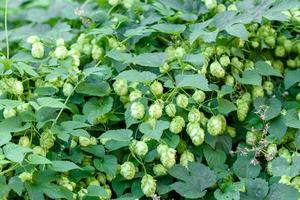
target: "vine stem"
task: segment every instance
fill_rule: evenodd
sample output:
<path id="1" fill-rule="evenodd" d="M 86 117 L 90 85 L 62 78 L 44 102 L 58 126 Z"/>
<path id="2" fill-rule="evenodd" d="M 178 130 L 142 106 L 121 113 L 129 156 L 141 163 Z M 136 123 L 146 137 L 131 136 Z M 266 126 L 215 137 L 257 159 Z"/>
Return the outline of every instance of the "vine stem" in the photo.
<path id="1" fill-rule="evenodd" d="M 7 53 L 6 56 L 8 60 L 10 56 L 9 55 L 9 47 L 8 32 L 7 22 L 8 10 L 8 0 L 6 0 L 5 3 L 5 9 L 4 24 L 5 28 L 6 44 Z"/>

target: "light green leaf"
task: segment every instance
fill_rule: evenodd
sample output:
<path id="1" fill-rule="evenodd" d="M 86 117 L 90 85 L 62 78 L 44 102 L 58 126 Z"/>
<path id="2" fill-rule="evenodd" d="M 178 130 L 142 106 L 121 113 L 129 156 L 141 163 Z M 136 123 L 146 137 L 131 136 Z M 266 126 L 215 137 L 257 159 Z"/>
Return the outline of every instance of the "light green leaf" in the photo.
<path id="1" fill-rule="evenodd" d="M 115 176 L 117 168 L 117 158 L 115 156 L 111 155 L 107 155 L 100 159 L 95 159 L 94 161 L 94 165 L 96 168 L 98 170 L 105 173 L 110 176 L 113 177 Z"/>
<path id="2" fill-rule="evenodd" d="M 160 23 L 162 24 L 157 24 L 152 26 L 152 28 L 158 31 L 159 32 L 170 34 L 177 34 L 175 35 L 182 33 L 186 28 L 186 26 L 181 24 L 174 24 L 164 23 Z"/>
<path id="3" fill-rule="evenodd" d="M 30 154 L 28 157 L 28 161 L 32 164 L 38 164 L 36 165 L 41 164 L 52 164 L 52 162 L 45 157 L 35 154 Z"/>
<path id="4" fill-rule="evenodd" d="M 109 197 L 106 191 L 103 187 L 96 185 L 90 185 L 89 187 L 88 185 L 87 192 L 88 190 L 87 196 L 90 196 L 100 198 L 109 198 Z"/>
<path id="5" fill-rule="evenodd" d="M 165 53 L 161 52 L 155 52 L 153 53 L 147 53 L 141 54 L 132 58 L 130 61 L 132 63 L 136 65 L 138 65 L 150 67 L 158 67 L 162 65 L 165 62 L 166 58 Z"/>
<path id="6" fill-rule="evenodd" d="M 79 84 L 77 88 L 76 87 L 76 92 L 79 93 L 84 94 L 88 96 L 100 96 L 98 97 L 106 96 L 110 93 L 111 89 L 110 90 L 110 85 L 106 82 L 94 83 L 90 83 L 84 82 L 80 84 Z"/>
<path id="7" fill-rule="evenodd" d="M 270 188 L 270 189 L 269 193 L 266 199 L 267 200 L 284 200 L 291 199 L 289 200 L 296 199 L 300 198 L 300 194 L 296 189 L 291 186 L 290 186 L 283 184 L 278 183 L 274 183 Z"/>
<path id="8" fill-rule="evenodd" d="M 210 146 L 206 145 L 203 150 L 203 153 L 207 163 L 209 167 L 213 168 L 215 166 L 219 165 L 224 164 L 226 160 L 226 156 L 225 152 L 219 149 L 213 150 Z"/>
<path id="9" fill-rule="evenodd" d="M 290 111 L 289 109 L 284 117 L 285 122 L 286 126 L 294 128 L 300 129 L 300 120 L 298 116 L 298 112 L 297 109 L 290 109 Z"/>
<path id="10" fill-rule="evenodd" d="M 179 87 L 197 88 L 202 90 L 205 91 L 210 91 L 209 87 L 208 86 L 208 82 L 205 76 L 200 74 L 194 75 L 185 75 L 179 74 L 175 76 L 176 84 Z"/>
<path id="11" fill-rule="evenodd" d="M 233 102 L 226 99 L 219 99 L 218 102 L 218 111 L 221 113 L 226 115 L 231 112 L 236 110 L 237 109 L 234 103 Z"/>
<path id="12" fill-rule="evenodd" d="M 259 175 L 261 168 L 259 164 L 252 164 L 250 159 L 249 159 L 245 156 L 239 156 L 235 162 L 234 161 L 233 168 L 233 172 L 240 178 L 255 178 Z"/>
<path id="13" fill-rule="evenodd" d="M 25 156 L 25 154 L 32 151 L 31 149 L 20 146 L 13 143 L 8 143 L 3 147 L 3 151 L 6 158 L 14 162 L 16 162 L 21 163 L 23 160 Z"/>
<path id="14" fill-rule="evenodd" d="M 275 69 L 267 63 L 263 61 L 259 61 L 255 63 L 255 71 L 256 71 L 260 74 L 264 76 L 276 76 L 280 77 L 282 76 L 280 72 L 276 69 Z"/>
<path id="15" fill-rule="evenodd" d="M 126 81 L 137 82 L 151 82 L 157 78 L 157 75 L 151 72 L 147 71 L 128 70 L 127 70 L 120 73 L 116 78 L 122 78 L 128 80 Z"/>
<path id="16" fill-rule="evenodd" d="M 296 69 L 298 70 L 291 70 L 287 71 L 286 75 L 285 73 L 284 84 L 286 89 L 288 89 L 294 85 L 295 84 L 300 82 L 300 69 Z"/>
<path id="17" fill-rule="evenodd" d="M 64 172 L 76 169 L 80 169 L 81 168 L 74 163 L 69 161 L 67 161 L 54 160 L 53 159 L 52 164 L 51 168 L 55 171 L 62 172 Z"/>
<path id="18" fill-rule="evenodd" d="M 262 78 L 260 74 L 254 70 L 247 70 L 242 73 L 242 77 L 240 77 L 236 74 L 234 74 L 235 79 L 242 84 L 251 85 L 256 85 L 260 86 L 262 81 Z"/>
<path id="19" fill-rule="evenodd" d="M 42 97 L 37 99 L 37 103 L 39 104 L 39 108 L 37 109 L 43 108 L 41 107 L 57 108 L 68 108 L 65 104 L 60 101 L 62 101 L 61 99 L 57 99 L 50 97 Z"/>
<path id="20" fill-rule="evenodd" d="M 248 38 L 248 32 L 244 25 L 242 24 L 233 24 L 229 26 L 226 26 L 225 28 L 226 32 L 231 35 L 241 38 L 243 40 L 247 40 Z"/>
<path id="21" fill-rule="evenodd" d="M 140 125 L 139 128 L 140 131 L 149 137 L 157 140 L 161 140 L 160 139 L 164 130 L 169 128 L 169 124 L 171 124 L 167 121 L 159 120 L 156 123 L 156 125 L 153 129 L 151 126 L 148 122 L 145 122 Z"/>

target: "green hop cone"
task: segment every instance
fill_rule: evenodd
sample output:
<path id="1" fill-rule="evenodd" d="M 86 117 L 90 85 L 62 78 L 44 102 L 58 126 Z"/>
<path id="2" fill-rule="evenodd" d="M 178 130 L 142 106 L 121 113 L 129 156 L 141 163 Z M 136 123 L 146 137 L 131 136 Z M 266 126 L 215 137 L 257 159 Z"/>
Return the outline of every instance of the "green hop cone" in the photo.
<path id="1" fill-rule="evenodd" d="M 18 104 L 17 108 L 16 108 L 19 113 L 25 112 L 26 111 L 30 109 L 30 104 L 28 103 L 23 103 L 19 105 Z"/>
<path id="2" fill-rule="evenodd" d="M 17 114 L 15 109 L 11 108 L 7 107 L 9 108 L 4 108 L 3 112 L 3 116 L 5 119 L 10 118 L 16 116 L 16 114 Z"/>
<path id="3" fill-rule="evenodd" d="M 249 106 L 252 101 L 251 94 L 247 92 L 245 93 L 241 96 L 241 100 L 245 102 L 246 102 Z"/>
<path id="4" fill-rule="evenodd" d="M 247 103 L 243 101 L 238 104 L 237 105 L 237 116 L 239 121 L 244 121 L 246 118 L 249 111 L 249 107 Z"/>
<path id="5" fill-rule="evenodd" d="M 227 127 L 227 131 L 226 129 L 227 132 L 230 136 L 231 137 L 233 138 L 236 137 L 236 129 L 234 127 L 228 126 Z"/>
<path id="6" fill-rule="evenodd" d="M 185 140 L 181 139 L 180 140 L 176 148 L 177 152 L 180 154 L 182 154 L 186 149 L 187 151 L 187 142 Z"/>
<path id="7" fill-rule="evenodd" d="M 291 187 L 292 186 L 300 192 L 300 176 L 298 176 L 294 178 L 293 179 L 291 183 Z"/>
<path id="8" fill-rule="evenodd" d="M 230 75 L 226 75 L 225 78 L 225 84 L 233 87 L 235 82 L 235 81 L 234 77 Z"/>
<path id="9" fill-rule="evenodd" d="M 176 108 L 175 104 L 171 103 L 169 104 L 165 107 L 165 110 L 166 114 L 170 117 L 175 117 L 176 113 Z"/>
<path id="10" fill-rule="evenodd" d="M 264 95 L 264 91 L 262 86 L 253 86 L 252 89 L 252 97 L 254 101 L 257 97 L 263 97 Z"/>
<path id="11" fill-rule="evenodd" d="M 225 75 L 225 71 L 222 67 L 218 61 L 213 61 L 215 62 L 211 63 L 210 68 L 210 74 L 215 77 L 218 78 L 223 78 Z"/>
<path id="12" fill-rule="evenodd" d="M 142 141 L 138 141 L 134 140 L 132 143 L 132 149 L 135 154 L 139 156 L 144 156 L 146 155 L 148 151 L 148 147 L 146 143 L 147 142 Z"/>
<path id="13" fill-rule="evenodd" d="M 207 9 L 211 10 L 217 7 L 217 5 L 218 5 L 216 0 L 204 0 L 205 5 L 207 8 Z"/>
<path id="14" fill-rule="evenodd" d="M 199 122 L 200 120 L 201 115 L 199 110 L 197 108 L 193 108 L 189 111 L 188 116 L 188 121 L 191 122 Z"/>
<path id="15" fill-rule="evenodd" d="M 134 4 L 134 0 L 123 0 L 123 2 L 122 2 L 124 7 L 127 9 L 131 9 Z"/>
<path id="16" fill-rule="evenodd" d="M 268 95 L 272 95 L 273 93 L 274 86 L 272 82 L 270 81 L 266 81 L 263 83 L 263 87 L 265 91 L 266 91 Z"/>
<path id="17" fill-rule="evenodd" d="M 204 131 L 200 126 L 199 123 L 189 123 L 187 127 L 187 130 L 186 130 L 191 139 L 193 144 L 196 146 L 197 146 L 201 145 L 204 141 L 205 136 Z"/>
<path id="18" fill-rule="evenodd" d="M 267 165 L 267 166 L 266 170 L 268 175 L 272 176 L 273 175 L 272 168 L 272 162 L 268 162 Z"/>
<path id="19" fill-rule="evenodd" d="M 108 4 L 112 6 L 115 6 L 119 4 L 120 2 L 120 0 L 108 0 Z"/>
<path id="20" fill-rule="evenodd" d="M 122 96 L 126 95 L 128 91 L 128 87 L 127 80 L 123 79 L 116 79 L 116 80 L 113 84 L 113 88 L 116 94 L 120 96 Z"/>
<path id="21" fill-rule="evenodd" d="M 256 132 L 250 131 L 249 130 L 246 134 L 246 144 L 253 146 L 256 144 L 257 140 L 257 136 Z"/>
<path id="22" fill-rule="evenodd" d="M 278 57 L 284 57 L 285 55 L 285 48 L 282 46 L 277 46 L 275 49 L 275 55 Z"/>
<path id="23" fill-rule="evenodd" d="M 166 149 L 168 150 L 162 152 L 160 158 L 160 162 L 161 160 L 162 165 L 168 169 L 172 167 L 176 164 L 176 150 L 171 148 Z"/>
<path id="24" fill-rule="evenodd" d="M 224 123 L 224 116 L 220 115 L 216 115 L 218 116 L 213 116 L 208 120 L 207 125 L 207 129 L 209 133 L 213 136 L 215 136 L 223 134 L 225 130 L 224 129 L 224 125 L 226 130 L 226 119 L 225 122 L 225 126 Z"/>
<path id="25" fill-rule="evenodd" d="M 157 147 L 157 151 L 160 157 L 163 153 L 167 152 L 167 151 L 169 147 L 168 146 L 163 144 L 159 144 Z"/>
<path id="26" fill-rule="evenodd" d="M 204 92 L 200 90 L 196 90 L 192 96 L 193 100 L 197 103 L 199 104 L 203 102 L 205 100 L 206 96 Z"/>
<path id="27" fill-rule="evenodd" d="M 225 55 L 221 56 L 219 61 L 220 63 L 223 67 L 227 67 L 230 63 L 230 59 L 229 56 Z"/>
<path id="28" fill-rule="evenodd" d="M 281 177 L 279 181 L 279 183 L 287 185 L 291 185 L 291 181 L 292 177 L 290 176 L 285 175 L 281 176 Z"/>
<path id="29" fill-rule="evenodd" d="M 85 136 L 80 136 L 79 138 L 79 142 L 80 146 L 85 147 L 89 146 L 90 144 L 91 146 L 91 142 L 90 138 L 84 137 Z"/>
<path id="30" fill-rule="evenodd" d="M 27 136 L 24 136 L 20 137 L 18 144 L 23 147 L 30 147 L 31 143 L 29 137 Z"/>
<path id="31" fill-rule="evenodd" d="M 177 134 L 180 133 L 185 125 L 185 121 L 184 121 L 183 117 L 179 116 L 177 116 L 173 118 L 170 124 L 169 130 L 173 133 Z"/>
<path id="32" fill-rule="evenodd" d="M 43 58 L 44 54 L 44 47 L 43 43 L 39 42 L 34 43 L 32 44 L 31 53 L 34 58 Z"/>
<path id="33" fill-rule="evenodd" d="M 280 148 L 278 152 L 279 156 L 285 158 L 289 164 L 290 162 L 291 164 L 292 158 L 292 157 L 288 149 L 287 149 L 283 147 L 281 148 Z"/>
<path id="34" fill-rule="evenodd" d="M 139 102 L 136 102 L 132 103 L 132 104 L 130 108 L 131 110 L 131 116 L 136 119 L 142 119 L 144 117 L 145 113 L 145 108 L 143 104 Z"/>
<path id="35" fill-rule="evenodd" d="M 18 175 L 18 176 L 21 180 L 23 182 L 31 182 L 33 177 L 33 174 L 28 172 L 24 172 Z"/>
<path id="36" fill-rule="evenodd" d="M 93 45 L 92 50 L 92 56 L 93 60 L 98 60 L 103 57 L 104 52 L 103 48 L 100 47 L 96 45 Z"/>
<path id="37" fill-rule="evenodd" d="M 142 92 L 141 91 L 136 89 L 137 90 L 135 90 L 131 92 L 130 91 L 129 97 L 129 101 L 132 102 L 133 102 L 141 98 L 142 96 Z"/>
<path id="38" fill-rule="evenodd" d="M 272 160 L 276 155 L 278 153 L 277 146 L 276 144 L 270 144 L 270 146 L 269 144 L 267 148 L 267 152 L 266 156 L 267 160 Z"/>
<path id="39" fill-rule="evenodd" d="M 46 151 L 40 146 L 35 146 L 33 149 L 33 153 L 38 155 L 45 156 L 46 156 Z"/>
<path id="40" fill-rule="evenodd" d="M 276 41 L 275 37 L 271 36 L 267 36 L 264 41 L 265 41 L 265 42 L 270 48 L 274 48 L 276 43 Z"/>
<path id="41" fill-rule="evenodd" d="M 159 69 L 160 73 L 164 74 L 170 71 L 171 67 L 167 62 L 165 63 L 159 67 Z"/>
<path id="42" fill-rule="evenodd" d="M 47 150 L 54 146 L 54 143 L 56 139 L 51 131 L 52 130 L 46 129 L 40 136 L 40 146 L 45 149 Z"/>
<path id="43" fill-rule="evenodd" d="M 163 105 L 159 102 L 157 102 L 153 103 L 151 106 L 150 104 L 149 110 L 149 114 L 151 118 L 158 119 L 162 116 L 163 109 Z"/>
<path id="44" fill-rule="evenodd" d="M 132 162 L 128 161 L 124 162 L 121 166 L 120 174 L 126 179 L 129 180 L 133 179 L 135 176 L 136 171 L 135 166 Z"/>
<path id="45" fill-rule="evenodd" d="M 71 96 L 73 92 L 74 86 L 73 85 L 69 83 L 65 83 L 63 86 L 63 92 L 64 96 Z"/>
<path id="46" fill-rule="evenodd" d="M 300 91 L 296 96 L 295 100 L 296 98 L 296 101 L 300 101 Z"/>
<path id="47" fill-rule="evenodd" d="M 182 108 L 186 108 L 188 105 L 188 97 L 184 94 L 179 94 L 176 98 L 176 103 L 178 106 Z"/>
<path id="48" fill-rule="evenodd" d="M 154 96 L 161 96 L 163 93 L 163 85 L 158 81 L 154 81 L 150 86 L 150 90 Z"/>
<path id="49" fill-rule="evenodd" d="M 62 45 L 63 46 L 57 46 L 54 52 L 54 57 L 58 59 L 63 60 L 68 56 L 68 51 L 66 47 Z"/>
<path id="50" fill-rule="evenodd" d="M 153 166 L 153 173 L 157 176 L 162 176 L 167 174 L 167 169 L 161 164 L 157 164 Z"/>
<path id="51" fill-rule="evenodd" d="M 184 48 L 182 47 L 178 47 L 176 48 L 174 54 L 175 52 L 174 56 L 178 59 L 181 59 L 186 53 Z"/>
<path id="52" fill-rule="evenodd" d="M 16 95 L 22 95 L 24 90 L 24 88 L 22 82 L 17 80 L 15 80 L 13 81 L 13 85 L 11 85 L 10 89 L 11 93 L 15 94 Z"/>
<path id="53" fill-rule="evenodd" d="M 180 164 L 186 167 L 188 167 L 188 163 L 190 162 L 194 162 L 195 160 L 194 154 L 187 150 L 181 154 L 180 160 Z"/>
<path id="54" fill-rule="evenodd" d="M 40 41 L 40 38 L 38 36 L 32 35 L 34 36 L 30 36 L 28 37 L 26 42 L 30 44 L 32 44 L 36 43 Z"/>
<path id="55" fill-rule="evenodd" d="M 154 195 L 156 190 L 156 181 L 151 175 L 147 174 L 143 176 L 141 182 L 141 188 L 143 193 L 148 197 L 150 197 Z"/>

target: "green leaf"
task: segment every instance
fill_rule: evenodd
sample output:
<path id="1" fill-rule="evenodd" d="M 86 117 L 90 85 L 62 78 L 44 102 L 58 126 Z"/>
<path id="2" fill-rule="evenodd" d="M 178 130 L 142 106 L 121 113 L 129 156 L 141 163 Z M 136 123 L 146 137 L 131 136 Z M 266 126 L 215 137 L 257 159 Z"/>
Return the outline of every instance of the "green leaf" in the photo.
<path id="1" fill-rule="evenodd" d="M 10 142 L 11 138 L 12 138 L 11 133 L 7 132 L 0 132 L 0 146 L 1 146 Z"/>
<path id="2" fill-rule="evenodd" d="M 145 66 L 150 67 L 158 67 L 164 64 L 164 63 L 166 59 L 165 53 L 161 52 L 155 52 L 153 53 L 147 53 L 141 54 L 132 58 L 132 59 L 129 61 L 135 65 Z"/>
<path id="3" fill-rule="evenodd" d="M 220 165 L 225 163 L 227 157 L 226 156 L 225 152 L 219 149 L 213 150 L 210 146 L 206 145 L 203 150 L 203 153 L 207 163 L 210 168 L 213 168 L 215 166 Z"/>
<path id="4" fill-rule="evenodd" d="M 184 61 L 193 65 L 195 68 L 200 69 L 202 66 L 204 62 L 204 56 L 201 54 L 188 54 L 184 56 Z"/>
<path id="5" fill-rule="evenodd" d="M 158 24 L 151 26 L 152 28 L 160 32 L 170 34 L 177 34 L 175 35 L 182 33 L 186 28 L 186 26 L 181 24 L 174 24 L 164 23 L 160 23 L 162 24 Z"/>
<path id="6" fill-rule="evenodd" d="M 120 73 L 116 78 L 122 78 L 128 80 L 126 81 L 137 82 L 151 82 L 157 78 L 157 75 L 151 72 L 147 71 L 128 70 L 127 70 Z"/>
<path id="7" fill-rule="evenodd" d="M 249 159 L 245 156 L 239 156 L 235 162 L 234 161 L 233 168 L 233 172 L 240 178 L 255 178 L 259 175 L 261 168 L 259 164 L 253 165 L 255 164 L 252 164 L 250 159 Z"/>
<path id="8" fill-rule="evenodd" d="M 8 184 L 10 188 L 11 187 L 14 192 L 16 192 L 20 197 L 22 193 L 22 192 L 24 189 L 24 185 L 20 178 L 19 178 L 15 176 L 11 178 L 10 179 Z"/>
<path id="9" fill-rule="evenodd" d="M 146 135 L 151 138 L 155 139 L 159 141 L 161 137 L 164 130 L 169 128 L 169 124 L 170 124 L 168 121 L 158 120 L 156 123 L 155 127 L 153 129 L 151 126 L 148 122 L 144 122 L 139 126 L 139 130 Z"/>
<path id="10" fill-rule="evenodd" d="M 242 73 L 242 77 L 240 77 L 236 74 L 234 74 L 234 78 L 239 82 L 242 84 L 251 85 L 256 85 L 260 86 L 262 81 L 262 78 L 260 74 L 254 70 L 247 70 Z"/>
<path id="11" fill-rule="evenodd" d="M 24 158 L 26 153 L 31 152 L 32 150 L 28 148 L 22 147 L 13 143 L 8 143 L 3 147 L 3 151 L 6 158 L 14 162 L 22 163 L 20 162 L 22 162 Z"/>
<path id="12" fill-rule="evenodd" d="M 29 75 L 34 77 L 38 77 L 39 75 L 34 71 L 33 67 L 27 64 L 22 62 L 18 62 L 17 65 L 14 66 L 17 67 L 22 76 L 23 76 L 23 73 L 21 72 L 25 72 Z"/>
<path id="13" fill-rule="evenodd" d="M 92 124 L 96 121 L 96 118 L 105 114 L 111 111 L 113 104 L 113 98 L 111 97 L 104 97 L 100 99 L 101 100 L 94 98 L 90 99 L 89 101 L 84 104 L 82 113 L 83 112 L 87 117 L 88 121 Z"/>
<path id="14" fill-rule="evenodd" d="M 94 159 L 93 163 L 97 170 L 103 172 L 112 177 L 114 177 L 116 173 L 117 169 L 117 163 L 118 165 L 117 158 L 115 156 L 111 155 L 107 155 L 100 159 Z"/>
<path id="15" fill-rule="evenodd" d="M 278 157 L 273 160 L 272 163 L 272 172 L 273 176 L 281 176 L 285 175 L 293 177 L 297 176 L 300 172 L 300 156 L 294 156 L 291 164 L 288 163 L 286 159 L 282 157 Z"/>
<path id="16" fill-rule="evenodd" d="M 25 187 L 28 193 L 30 200 L 44 200 L 44 197 L 43 192 L 40 192 L 43 190 L 42 185 L 38 185 L 27 183 L 26 182 Z"/>
<path id="17" fill-rule="evenodd" d="M 268 182 L 263 179 L 259 178 L 255 178 L 257 179 L 246 179 L 246 193 L 241 193 L 241 199 L 246 200 L 264 200 L 268 193 L 269 188 L 268 187 Z"/>
<path id="18" fill-rule="evenodd" d="M 186 87 L 190 88 L 190 87 L 195 88 L 202 89 L 200 90 L 206 91 L 210 91 L 209 87 L 208 86 L 208 82 L 205 76 L 200 74 L 194 75 L 187 75 L 179 74 L 175 76 L 176 84 L 179 87 Z"/>
<path id="19" fill-rule="evenodd" d="M 82 150 L 89 153 L 95 155 L 93 156 L 102 157 L 105 155 L 105 150 L 103 146 L 99 145 L 90 145 L 86 147 L 81 147 Z"/>
<path id="20" fill-rule="evenodd" d="M 290 111 L 289 109 L 284 117 L 285 122 L 286 126 L 293 128 L 295 128 L 300 129 L 300 120 L 298 116 L 298 112 L 297 109 L 290 109 Z"/>
<path id="21" fill-rule="evenodd" d="M 65 104 L 60 101 L 62 101 L 61 99 L 57 99 L 50 97 L 42 97 L 37 99 L 37 103 L 39 104 L 39 108 L 37 109 L 40 109 L 44 107 L 55 108 L 68 108 Z"/>
<path id="22" fill-rule="evenodd" d="M 42 189 L 43 193 L 44 193 L 49 197 L 53 199 L 62 199 L 60 198 L 71 199 L 69 200 L 73 199 L 73 193 L 65 187 L 53 184 L 43 184 Z"/>
<path id="23" fill-rule="evenodd" d="M 235 111 L 237 109 L 234 103 L 233 102 L 226 99 L 219 99 L 218 102 L 218 111 L 221 113 L 226 115 L 233 111 Z"/>
<path id="24" fill-rule="evenodd" d="M 84 94 L 88 96 L 97 96 L 101 97 L 109 95 L 109 94 L 111 90 L 110 85 L 106 82 L 94 83 L 90 83 L 84 82 L 79 84 L 75 91 L 78 93 Z"/>
<path id="25" fill-rule="evenodd" d="M 267 200 L 279 200 L 296 199 L 300 198 L 300 193 L 294 188 L 290 186 L 284 184 L 276 183 L 270 187 L 270 189 L 269 193 L 266 199 Z"/>
<path id="26" fill-rule="evenodd" d="M 120 62 L 125 63 L 129 63 L 131 60 L 132 59 L 132 55 L 128 53 L 124 53 L 117 50 L 114 50 L 114 49 L 110 51 L 106 54 L 108 57 Z"/>
<path id="27" fill-rule="evenodd" d="M 300 82 L 299 78 L 300 76 L 300 69 L 296 69 L 298 70 L 288 70 L 286 74 L 285 75 L 284 81 L 285 89 L 289 89 L 291 87 L 295 84 Z"/>
<path id="28" fill-rule="evenodd" d="M 281 141 L 285 134 L 287 129 L 287 126 L 285 125 L 285 121 L 283 116 L 280 116 L 272 120 L 271 121 L 269 125 L 269 127 L 268 132 L 270 133 L 270 137 L 273 137 L 280 141 Z"/>
<path id="29" fill-rule="evenodd" d="M 225 28 L 226 32 L 231 35 L 241 38 L 243 40 L 247 40 L 248 38 L 248 32 L 244 25 L 240 24 L 233 24 L 229 26 L 226 26 Z"/>
<path id="30" fill-rule="evenodd" d="M 295 145 L 298 150 L 300 149 L 300 132 L 299 129 L 296 133 L 295 140 Z"/>
<path id="31" fill-rule="evenodd" d="M 267 121 L 276 117 L 280 114 L 281 110 L 281 102 L 276 98 L 269 98 L 271 99 L 264 98 L 258 97 L 260 98 L 256 98 L 254 102 L 254 106 L 257 111 L 264 110 L 264 119 L 267 120 Z"/>
<path id="32" fill-rule="evenodd" d="M 67 161 L 53 160 L 52 163 L 52 167 L 51 167 L 54 171 L 63 172 L 64 172 L 76 169 L 80 169 L 81 168 L 74 163 L 69 161 Z"/>
<path id="33" fill-rule="evenodd" d="M 276 69 L 275 69 L 267 63 L 263 61 L 259 61 L 255 63 L 255 71 L 256 71 L 260 74 L 264 76 L 276 76 L 280 77 L 282 76 L 280 72 Z"/>
<path id="34" fill-rule="evenodd" d="M 36 165 L 41 164 L 52 164 L 52 162 L 45 157 L 35 154 L 30 154 L 28 157 L 28 161 L 32 164 L 38 164 Z"/>
<path id="35" fill-rule="evenodd" d="M 167 171 L 170 175 L 179 180 L 171 185 L 170 187 L 182 196 L 186 198 L 199 198 L 203 197 L 206 193 L 206 189 L 210 187 L 216 183 L 216 177 L 214 173 L 209 168 L 204 165 L 200 163 L 194 162 L 190 162 L 188 166 L 188 169 L 181 165 L 176 165 Z"/>
<path id="36" fill-rule="evenodd" d="M 133 132 L 131 131 L 133 130 L 127 129 L 119 129 L 115 130 L 111 130 L 107 131 L 100 136 L 99 139 L 102 140 L 108 140 L 125 141 L 130 141 L 132 137 Z"/>
<path id="37" fill-rule="evenodd" d="M 106 191 L 103 187 L 96 185 L 90 185 L 89 187 L 88 185 L 87 192 L 88 190 L 87 196 L 90 196 L 100 198 L 109 198 L 109 197 Z"/>

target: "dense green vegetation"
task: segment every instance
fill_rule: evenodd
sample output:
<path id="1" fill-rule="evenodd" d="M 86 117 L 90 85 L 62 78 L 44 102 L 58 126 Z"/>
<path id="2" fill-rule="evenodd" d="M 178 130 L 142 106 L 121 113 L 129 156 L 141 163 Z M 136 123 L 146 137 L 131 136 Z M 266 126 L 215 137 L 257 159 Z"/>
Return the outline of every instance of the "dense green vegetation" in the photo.
<path id="1" fill-rule="evenodd" d="M 80 1 L 68 0 L 0 0 L 0 199 L 29 199 L 33 200 L 52 199 L 108 199 L 129 200 L 140 199 L 271 200 L 300 200 L 300 0 L 93 0 Z"/>

